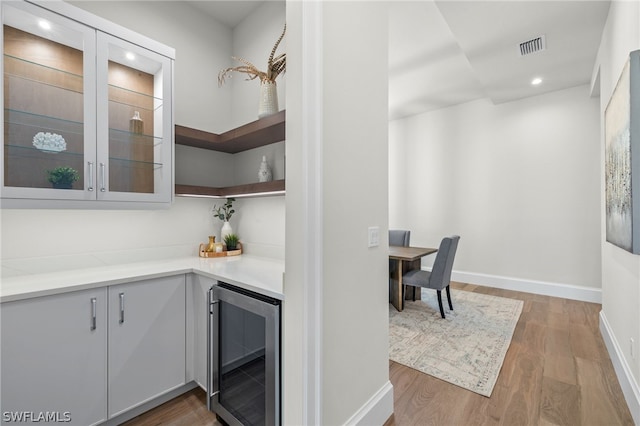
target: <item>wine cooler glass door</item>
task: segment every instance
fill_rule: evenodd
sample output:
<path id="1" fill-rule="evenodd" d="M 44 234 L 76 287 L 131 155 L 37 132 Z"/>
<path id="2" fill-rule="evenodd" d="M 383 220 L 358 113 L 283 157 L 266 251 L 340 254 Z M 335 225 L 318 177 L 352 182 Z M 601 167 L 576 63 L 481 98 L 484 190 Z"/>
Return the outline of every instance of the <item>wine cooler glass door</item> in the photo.
<path id="1" fill-rule="evenodd" d="M 279 347 L 279 302 L 265 299 L 262 300 L 218 286 L 214 290 L 214 319 L 213 324 L 214 336 L 213 355 L 213 388 L 211 406 L 212 410 L 230 424 L 255 425 L 276 425 L 280 423 L 279 368 L 280 364 Z"/>

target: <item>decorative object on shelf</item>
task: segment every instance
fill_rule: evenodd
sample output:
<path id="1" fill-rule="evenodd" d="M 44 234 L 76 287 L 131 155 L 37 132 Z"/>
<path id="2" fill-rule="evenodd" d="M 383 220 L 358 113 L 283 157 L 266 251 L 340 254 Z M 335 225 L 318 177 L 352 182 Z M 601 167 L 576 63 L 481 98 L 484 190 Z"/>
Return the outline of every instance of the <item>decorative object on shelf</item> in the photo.
<path id="1" fill-rule="evenodd" d="M 200 257 L 210 258 L 213 257 L 217 257 L 236 256 L 242 254 L 242 246 L 240 242 L 238 242 L 235 250 L 231 250 L 207 251 L 208 244 L 200 243 L 198 252 Z M 215 243 L 220 245 L 221 247 L 223 243 Z"/>
<path id="2" fill-rule="evenodd" d="M 232 204 L 235 200 L 235 198 L 228 198 L 223 206 L 218 207 L 216 204 L 213 208 L 214 217 L 218 218 L 224 222 L 221 231 L 221 239 L 225 240 L 224 239 L 228 234 L 232 234 L 233 230 L 229 222 L 230 219 L 235 211 L 233 208 Z"/>
<path id="3" fill-rule="evenodd" d="M 227 250 L 236 250 L 239 240 L 238 236 L 235 234 L 231 233 L 227 235 L 226 235 L 224 239 L 225 245 L 226 243 Z"/>
<path id="4" fill-rule="evenodd" d="M 209 242 L 204 251 L 209 252 L 215 252 L 216 250 L 215 236 L 209 236 Z"/>
<path id="5" fill-rule="evenodd" d="M 141 119 L 139 111 L 134 111 L 134 114 L 130 121 L 129 129 L 131 133 L 139 134 L 143 134 L 144 130 L 144 124 L 142 119 Z"/>
<path id="6" fill-rule="evenodd" d="M 62 136 L 58 134 L 54 133 L 44 132 L 38 132 L 33 139 L 33 146 L 42 151 L 48 153 L 58 153 L 66 150 L 67 147 L 66 142 Z"/>
<path id="7" fill-rule="evenodd" d="M 266 72 L 258 70 L 256 66 L 241 57 L 232 57 L 245 65 L 227 68 L 220 71 L 218 75 L 218 82 L 220 87 L 223 84 L 226 78 L 231 78 L 231 71 L 240 72 L 248 75 L 247 80 L 252 80 L 259 77 L 261 83 L 260 87 L 259 118 L 267 116 L 278 112 L 278 104 L 276 86 L 276 78 L 281 74 L 286 73 L 286 53 L 275 56 L 276 51 L 286 32 L 286 25 L 285 23 L 283 31 L 274 46 L 268 59 Z"/>
<path id="8" fill-rule="evenodd" d="M 278 104 L 277 90 L 277 86 L 275 82 L 267 81 L 265 80 L 260 82 L 260 97 L 259 104 L 258 117 L 261 118 L 277 113 L 279 109 Z"/>
<path id="9" fill-rule="evenodd" d="M 221 238 L 224 239 L 229 235 L 233 233 L 233 230 L 229 222 L 225 220 L 221 229 Z"/>
<path id="10" fill-rule="evenodd" d="M 52 170 L 47 170 L 48 177 L 48 181 L 52 183 L 53 188 L 60 189 L 71 189 L 74 182 L 80 178 L 78 171 L 70 167 L 65 166 L 61 166 L 56 168 Z"/>
<path id="11" fill-rule="evenodd" d="M 263 156 L 262 159 L 258 173 L 259 182 L 268 182 L 273 180 L 272 173 L 266 159 L 266 156 Z"/>

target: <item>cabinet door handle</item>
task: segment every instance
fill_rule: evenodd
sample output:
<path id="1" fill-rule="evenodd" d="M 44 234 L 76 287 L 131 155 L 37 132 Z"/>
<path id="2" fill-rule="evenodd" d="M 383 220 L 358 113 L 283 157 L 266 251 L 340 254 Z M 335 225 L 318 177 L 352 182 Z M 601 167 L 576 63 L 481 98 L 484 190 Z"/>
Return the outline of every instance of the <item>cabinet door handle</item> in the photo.
<path id="1" fill-rule="evenodd" d="M 100 162 L 100 180 L 101 178 L 100 187 L 100 192 L 105 192 L 106 190 L 105 168 L 105 163 Z"/>
<path id="2" fill-rule="evenodd" d="M 88 183 L 89 181 L 87 190 L 91 192 L 94 190 L 94 163 L 92 162 L 88 162 L 88 174 L 89 176 Z"/>
<path id="3" fill-rule="evenodd" d="M 119 293 L 120 311 L 119 322 L 120 324 L 124 323 L 125 319 L 124 321 L 124 293 Z"/>
<path id="4" fill-rule="evenodd" d="M 94 297 L 95 298 L 91 298 L 91 324 L 90 329 L 91 331 L 96 330 L 97 326 L 96 322 L 97 320 L 97 299 Z"/>

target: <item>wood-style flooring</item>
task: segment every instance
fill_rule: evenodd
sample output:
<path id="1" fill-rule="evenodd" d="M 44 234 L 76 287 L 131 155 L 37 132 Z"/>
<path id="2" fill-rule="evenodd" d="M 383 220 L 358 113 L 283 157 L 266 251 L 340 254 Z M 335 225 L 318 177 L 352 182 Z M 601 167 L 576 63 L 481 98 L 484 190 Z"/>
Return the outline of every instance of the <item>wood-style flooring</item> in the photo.
<path id="1" fill-rule="evenodd" d="M 479 395 L 394 362 L 390 362 L 390 379 L 394 387 L 394 413 L 384 426 L 424 425 L 451 426 L 507 425 L 511 426 L 530 425 L 549 426 L 553 425 L 594 426 L 633 425 L 633 420 L 626 404 L 599 330 L 599 313 L 601 306 L 597 304 L 465 284 L 452 283 L 452 296 L 455 307 L 455 291 L 464 290 L 523 300 L 524 306 L 497 382 L 490 398 Z M 219 425 L 214 414 L 207 412 L 204 394 L 199 388 L 177 398 L 126 423 L 127 426 L 152 426 L 159 425 L 190 426 Z"/>
<path id="2" fill-rule="evenodd" d="M 536 425 L 605 426 L 634 424 L 615 374 L 599 329 L 599 313 L 602 305 L 571 300 L 471 285 L 451 283 L 454 309 L 456 290 L 463 290 L 523 300 L 524 306 L 492 395 L 488 398 L 463 389 L 394 362 L 390 362 L 390 379 L 394 387 L 394 414 L 384 425 Z"/>

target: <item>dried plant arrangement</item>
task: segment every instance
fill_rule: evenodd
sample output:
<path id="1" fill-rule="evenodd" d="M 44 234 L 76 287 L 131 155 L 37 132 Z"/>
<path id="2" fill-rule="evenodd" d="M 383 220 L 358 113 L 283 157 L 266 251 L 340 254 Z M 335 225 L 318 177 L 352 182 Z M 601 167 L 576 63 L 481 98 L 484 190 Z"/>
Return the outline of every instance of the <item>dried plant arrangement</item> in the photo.
<path id="1" fill-rule="evenodd" d="M 218 82 L 220 87 L 224 83 L 226 78 L 231 78 L 232 72 L 238 72 L 247 74 L 246 80 L 251 80 L 259 78 L 261 82 L 266 82 L 275 83 L 276 78 L 281 74 L 284 74 L 286 70 L 286 53 L 282 53 L 276 56 L 276 51 L 286 32 L 286 25 L 285 23 L 283 31 L 274 46 L 268 60 L 266 72 L 258 70 L 257 67 L 250 62 L 240 57 L 232 57 L 236 60 L 245 65 L 235 67 L 231 67 L 220 71 L 218 75 Z"/>

